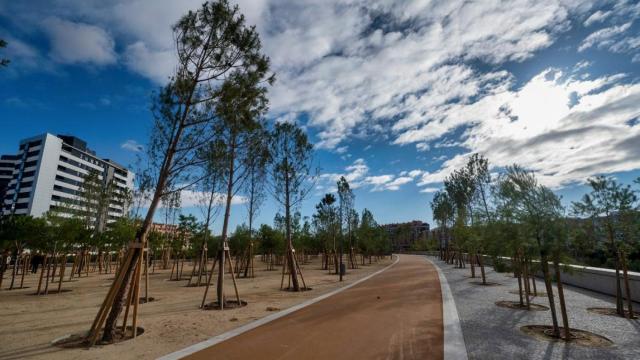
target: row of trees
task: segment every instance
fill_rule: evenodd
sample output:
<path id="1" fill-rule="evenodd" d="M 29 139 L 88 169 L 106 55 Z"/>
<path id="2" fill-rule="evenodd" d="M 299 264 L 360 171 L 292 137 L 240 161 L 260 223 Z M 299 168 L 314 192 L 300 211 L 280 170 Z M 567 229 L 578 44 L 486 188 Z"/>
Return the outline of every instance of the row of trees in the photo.
<path id="1" fill-rule="evenodd" d="M 102 342 L 112 342 L 116 323 L 125 303 L 126 292 L 138 294 L 144 248 L 148 245 L 155 213 L 160 204 L 181 191 L 197 189 L 203 196 L 205 229 L 209 228 L 214 217 L 214 204 L 222 203 L 222 227 L 216 257 L 208 276 L 202 302 L 204 309 L 215 266 L 218 262 L 215 308 L 222 309 L 230 304 L 224 293 L 225 267 L 233 268 L 230 262 L 231 251 L 229 221 L 234 197 L 243 193 L 248 200 L 248 255 L 254 245 L 254 218 L 264 198 L 263 191 L 269 192 L 283 210 L 284 258 L 283 275 L 288 275 L 292 291 L 300 291 L 306 288 L 294 249 L 294 211 L 311 192 L 315 173 L 312 165 L 313 149 L 304 131 L 295 124 L 285 122 L 268 125 L 264 118 L 268 109 L 267 88 L 274 80 L 268 58 L 262 53 L 260 39 L 254 27 L 247 26 L 243 15 L 226 0 L 206 2 L 196 11 L 191 11 L 181 18 L 173 28 L 178 64 L 174 74 L 154 98 L 153 106 L 154 124 L 147 152 L 148 167 L 140 173 L 142 179 L 141 193 L 147 197 L 148 209 L 137 230 L 135 239 L 129 246 L 118 273 L 89 331 L 87 343 L 93 345 L 102 332 Z M 348 233 L 354 233 L 353 213 L 347 205 L 348 199 L 340 193 L 340 222 L 349 221 Z M 134 301 L 133 329 L 135 337 L 137 305 Z M 235 285 L 236 304 L 242 304 Z M 355 238 L 349 234 L 350 249 Z M 199 249 L 205 251 L 205 239 Z"/>
<path id="2" fill-rule="evenodd" d="M 436 193 L 431 204 L 434 218 L 438 225 L 437 234 L 442 259 L 463 268 L 467 258 L 474 278 L 475 264 L 479 265 L 482 273 L 482 284 L 487 284 L 481 254 L 492 255 L 496 264 L 501 256 L 510 256 L 518 280 L 521 305 L 529 309 L 530 279 L 537 270 L 542 273 L 551 311 L 554 336 L 569 339 L 569 323 L 561 280 L 561 263 L 579 263 L 589 259 L 592 253 L 603 255 L 602 264 L 612 264 L 616 271 L 616 312 L 621 316 L 633 316 L 632 304 L 627 273 L 630 259 L 638 259 L 640 254 L 640 212 L 637 193 L 630 185 L 619 184 L 615 179 L 599 176 L 587 180 L 591 190 L 579 201 L 572 203 L 569 209 L 564 207 L 560 198 L 550 189 L 537 181 L 535 174 L 517 165 L 507 167 L 493 180 L 489 172 L 487 159 L 480 155 L 476 154 L 470 157 L 465 167 L 454 171 L 444 182 L 444 189 Z M 563 332 L 559 327 L 552 284 L 552 278 L 556 280 Z M 628 302 L 624 310 L 622 286 Z"/>
<path id="3" fill-rule="evenodd" d="M 14 289 L 17 266 L 20 262 L 25 263 L 27 259 L 35 254 L 41 254 L 46 258 L 55 259 L 72 254 L 76 255 L 77 264 L 74 268 L 75 273 L 79 275 L 88 270 L 91 253 L 96 254 L 95 259 L 102 272 L 103 255 L 119 250 L 130 238 L 134 224 L 133 218 L 121 218 L 106 228 L 109 208 L 113 203 L 122 205 L 125 209 L 131 195 L 128 191 L 117 188 L 113 183 L 96 172 L 88 172 L 73 198 L 59 199 L 44 216 L 37 218 L 29 216 L 4 216 L 0 221 L 0 249 L 4 249 L 0 280 L 0 287 L 8 264 L 13 262 L 14 266 L 11 275 L 10 289 Z"/>
<path id="4" fill-rule="evenodd" d="M 267 90 L 274 80 L 268 59 L 262 52 L 259 36 L 254 27 L 245 25 L 244 16 L 226 0 L 214 0 L 183 16 L 173 27 L 177 64 L 175 72 L 164 86 L 154 95 L 152 103 L 153 125 L 145 155 L 137 172 L 138 183 L 136 195 L 121 193 L 97 174 L 89 173 L 77 194 L 79 201 L 59 204 L 51 214 L 42 219 L 12 216 L 3 222 L 2 239 L 15 242 L 15 252 L 20 253 L 25 247 L 64 254 L 72 248 L 81 250 L 83 260 L 97 251 L 113 252 L 122 249 L 116 276 L 88 332 L 85 343 L 90 346 L 99 340 L 110 344 L 116 334 L 116 324 L 126 307 L 122 329 L 126 332 L 127 316 L 132 313 L 133 337 L 136 333 L 138 302 L 125 299 L 138 299 L 145 256 L 149 264 L 149 253 L 165 255 L 171 251 L 178 257 L 195 256 L 201 270 L 206 264 L 208 248 L 215 248 L 215 260 L 208 272 L 201 307 L 205 308 L 207 296 L 217 262 L 217 275 L 214 308 L 222 309 L 233 304 L 225 295 L 225 274 L 230 275 L 234 283 L 237 306 L 242 305 L 233 272 L 227 273 L 226 268 L 232 269 L 231 256 L 251 258 L 254 245 L 262 251 L 284 255 L 283 275 L 288 275 L 293 292 L 306 289 L 294 246 L 337 256 L 336 244 L 340 245 L 339 262 L 346 245 L 352 267 L 356 266 L 355 253 L 358 249 L 370 255 L 389 250 L 371 213 L 366 211 L 360 216 L 355 212 L 353 192 L 344 178 L 338 183 L 338 201 L 328 194 L 311 221 L 306 218 L 303 223 L 296 210 L 311 192 L 316 171 L 313 167 L 313 149 L 303 129 L 292 123 L 267 124 L 265 117 L 268 110 Z M 254 222 L 268 192 L 284 211 L 273 228 L 264 225 L 256 232 Z M 179 216 L 180 194 L 186 191 L 198 194 L 204 221 L 198 224 L 192 216 Z M 232 234 L 229 228 L 233 200 L 240 195 L 246 197 L 248 225 Z M 108 224 L 106 215 L 112 201 L 133 204 L 133 216 Z M 153 222 L 160 207 L 165 210 L 165 223 L 179 221 L 177 234 L 161 234 L 153 231 Z M 221 214 L 221 234 L 215 238 L 210 231 L 219 210 Z"/>

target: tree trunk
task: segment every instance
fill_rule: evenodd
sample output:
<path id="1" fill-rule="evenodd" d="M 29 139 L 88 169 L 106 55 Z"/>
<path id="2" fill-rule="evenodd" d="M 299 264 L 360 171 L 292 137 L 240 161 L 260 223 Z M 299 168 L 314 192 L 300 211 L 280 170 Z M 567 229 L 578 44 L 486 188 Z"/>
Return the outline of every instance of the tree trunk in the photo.
<path id="1" fill-rule="evenodd" d="M 524 288 L 525 292 L 526 306 L 527 310 L 530 310 L 530 300 L 529 279 L 529 275 L 527 265 L 527 258 L 521 255 L 520 258 L 520 262 L 523 273 L 522 277 L 524 281 Z"/>
<path id="2" fill-rule="evenodd" d="M 235 165 L 235 150 L 236 145 L 235 140 L 235 135 L 232 135 L 230 158 L 229 157 L 228 171 L 229 169 L 225 210 L 223 222 L 221 248 L 218 254 L 219 258 L 219 262 L 218 281 L 216 289 L 216 299 L 221 310 L 223 309 L 225 300 L 224 293 L 224 269 L 226 262 L 225 254 L 228 247 L 228 227 L 231 208 L 231 204 L 233 195 L 233 188 Z"/>
<path id="3" fill-rule="evenodd" d="M 481 270 L 482 282 L 483 285 L 486 285 L 486 277 L 484 265 L 482 259 L 482 255 L 475 255 L 477 256 L 477 260 Z"/>
<path id="4" fill-rule="evenodd" d="M 290 210 L 291 206 L 290 201 L 290 190 L 289 177 L 288 158 L 285 157 L 285 207 L 287 248 L 288 263 L 291 281 L 292 286 L 294 291 L 300 291 L 300 286 L 298 281 L 296 265 L 295 251 L 293 247 L 292 241 L 291 230 L 291 218 Z"/>
<path id="5" fill-rule="evenodd" d="M 628 313 L 628 318 L 630 319 L 634 319 L 635 317 L 633 310 L 630 287 L 627 268 L 627 262 L 626 255 L 623 251 L 621 254 L 622 265 L 623 267 L 623 272 L 625 288 L 625 292 L 627 301 Z"/>
<path id="6" fill-rule="evenodd" d="M 553 296 L 553 292 L 547 257 L 543 254 L 541 254 L 541 263 L 545 284 L 552 317 L 553 333 L 555 337 L 560 337 L 560 331 L 558 325 L 556 310 L 555 305 L 555 301 Z"/>
<path id="7" fill-rule="evenodd" d="M 521 263 L 519 259 L 519 256 L 515 255 L 513 259 L 515 274 L 518 280 L 519 296 L 519 300 L 520 306 L 524 306 L 523 291 L 522 279 L 521 272 Z"/>
<path id="8" fill-rule="evenodd" d="M 624 308 L 622 296 L 621 280 L 620 275 L 620 255 L 615 242 L 612 225 L 609 223 L 607 223 L 607 227 L 610 245 L 611 252 L 615 259 L 616 298 L 616 311 L 619 315 L 624 317 Z"/>
<path id="9" fill-rule="evenodd" d="M 554 261 L 553 261 L 557 283 L 559 301 L 560 303 L 561 313 L 563 324 L 563 333 L 565 341 L 570 341 L 571 337 L 568 316 L 566 308 L 564 295 L 563 286 L 561 278 L 561 273 L 559 263 L 557 257 L 554 257 Z"/>

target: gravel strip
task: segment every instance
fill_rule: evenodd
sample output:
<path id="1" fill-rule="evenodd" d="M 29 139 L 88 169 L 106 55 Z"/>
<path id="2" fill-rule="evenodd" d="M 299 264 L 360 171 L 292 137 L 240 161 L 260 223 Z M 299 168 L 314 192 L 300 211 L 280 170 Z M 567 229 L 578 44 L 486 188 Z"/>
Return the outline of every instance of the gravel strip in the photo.
<path id="1" fill-rule="evenodd" d="M 615 298 L 570 286 L 564 286 L 571 328 L 590 331 L 606 337 L 614 342 L 613 346 L 605 348 L 591 348 L 558 342 L 540 341 L 526 335 L 520 331 L 520 327 L 526 325 L 551 325 L 551 315 L 549 311 L 525 311 L 502 308 L 495 305 L 496 301 L 503 300 L 518 301 L 518 295 L 508 293 L 518 288 L 517 280 L 508 274 L 494 272 L 491 267 L 486 267 L 487 281 L 498 282 L 502 286 L 480 286 L 471 284 L 470 275 L 470 268 L 458 269 L 435 258 L 430 257 L 445 275 L 455 299 L 468 353 L 470 359 L 640 359 L 640 320 L 631 320 L 610 316 L 598 315 L 585 310 L 590 307 L 615 307 Z M 531 302 L 548 306 L 547 297 L 537 297 Z M 545 286 L 542 281 L 537 281 L 539 291 Z M 640 309 L 640 304 L 635 304 L 635 309 Z M 556 301 L 559 316 L 559 305 Z"/>

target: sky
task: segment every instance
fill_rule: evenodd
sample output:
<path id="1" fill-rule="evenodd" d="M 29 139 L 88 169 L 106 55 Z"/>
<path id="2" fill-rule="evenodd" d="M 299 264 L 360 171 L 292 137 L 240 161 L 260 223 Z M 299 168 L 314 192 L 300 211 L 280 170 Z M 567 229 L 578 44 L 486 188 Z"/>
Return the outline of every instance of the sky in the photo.
<path id="1" fill-rule="evenodd" d="M 556 191 L 567 205 L 587 191 L 584 181 L 597 174 L 610 175 L 627 184 L 640 175 L 640 1 L 516 0 L 512 1 L 344 0 L 245 0 L 237 2 L 248 23 L 256 27 L 277 79 L 269 90 L 269 121 L 295 121 L 306 129 L 316 149 L 315 160 L 321 174 L 312 193 L 299 210 L 308 217 L 324 193 L 334 191 L 337 179 L 344 175 L 355 189 L 357 209 L 369 208 L 380 223 L 420 220 L 432 222 L 429 203 L 445 177 L 475 152 L 488 157 L 493 174 L 514 162 L 536 172 L 540 182 Z M 0 0 L 0 36 L 10 44 L 0 54 L 12 61 L 0 74 L 0 153 L 15 153 L 19 139 L 46 132 L 72 134 L 84 139 L 100 155 L 130 166 L 144 150 L 151 126 L 150 95 L 167 81 L 175 66 L 171 27 L 187 10 L 199 8 L 201 1 L 141 0 L 36 0 L 25 2 Z M 278 207 L 268 199 L 257 221 L 271 223 Z M 246 220 L 246 207 L 238 200 L 232 210 L 232 227 Z M 183 213 L 200 214 L 191 196 L 185 196 Z"/>

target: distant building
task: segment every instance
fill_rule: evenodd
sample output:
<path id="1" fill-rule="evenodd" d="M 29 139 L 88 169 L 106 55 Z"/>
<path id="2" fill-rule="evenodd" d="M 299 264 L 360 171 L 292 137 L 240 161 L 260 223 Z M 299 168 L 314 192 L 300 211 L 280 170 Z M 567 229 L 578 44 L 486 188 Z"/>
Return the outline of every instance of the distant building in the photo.
<path id="1" fill-rule="evenodd" d="M 151 231 L 159 233 L 164 235 L 165 234 L 177 234 L 178 232 L 178 225 L 176 224 L 153 223 L 151 227 Z"/>
<path id="2" fill-rule="evenodd" d="M 430 228 L 428 223 L 416 220 L 404 223 L 397 223 L 382 225 L 382 226 L 386 231 L 389 239 L 392 245 L 393 250 L 398 252 L 410 250 L 413 245 L 420 240 L 426 240 Z"/>
<path id="3" fill-rule="evenodd" d="M 88 148 L 86 142 L 74 136 L 54 135 L 48 133 L 20 141 L 17 155 L 3 155 L 0 159 L 0 191 L 3 195 L 2 214 L 29 215 L 38 217 L 67 200 L 74 201 L 79 199 L 80 188 L 86 175 L 91 171 L 98 172 L 99 179 L 106 183 L 112 180 L 117 190 L 133 189 L 134 174 L 122 166 L 108 159 L 99 158 L 96 153 Z M 101 224 L 112 222 L 126 214 L 128 205 L 114 199 L 109 205 L 106 217 Z"/>

